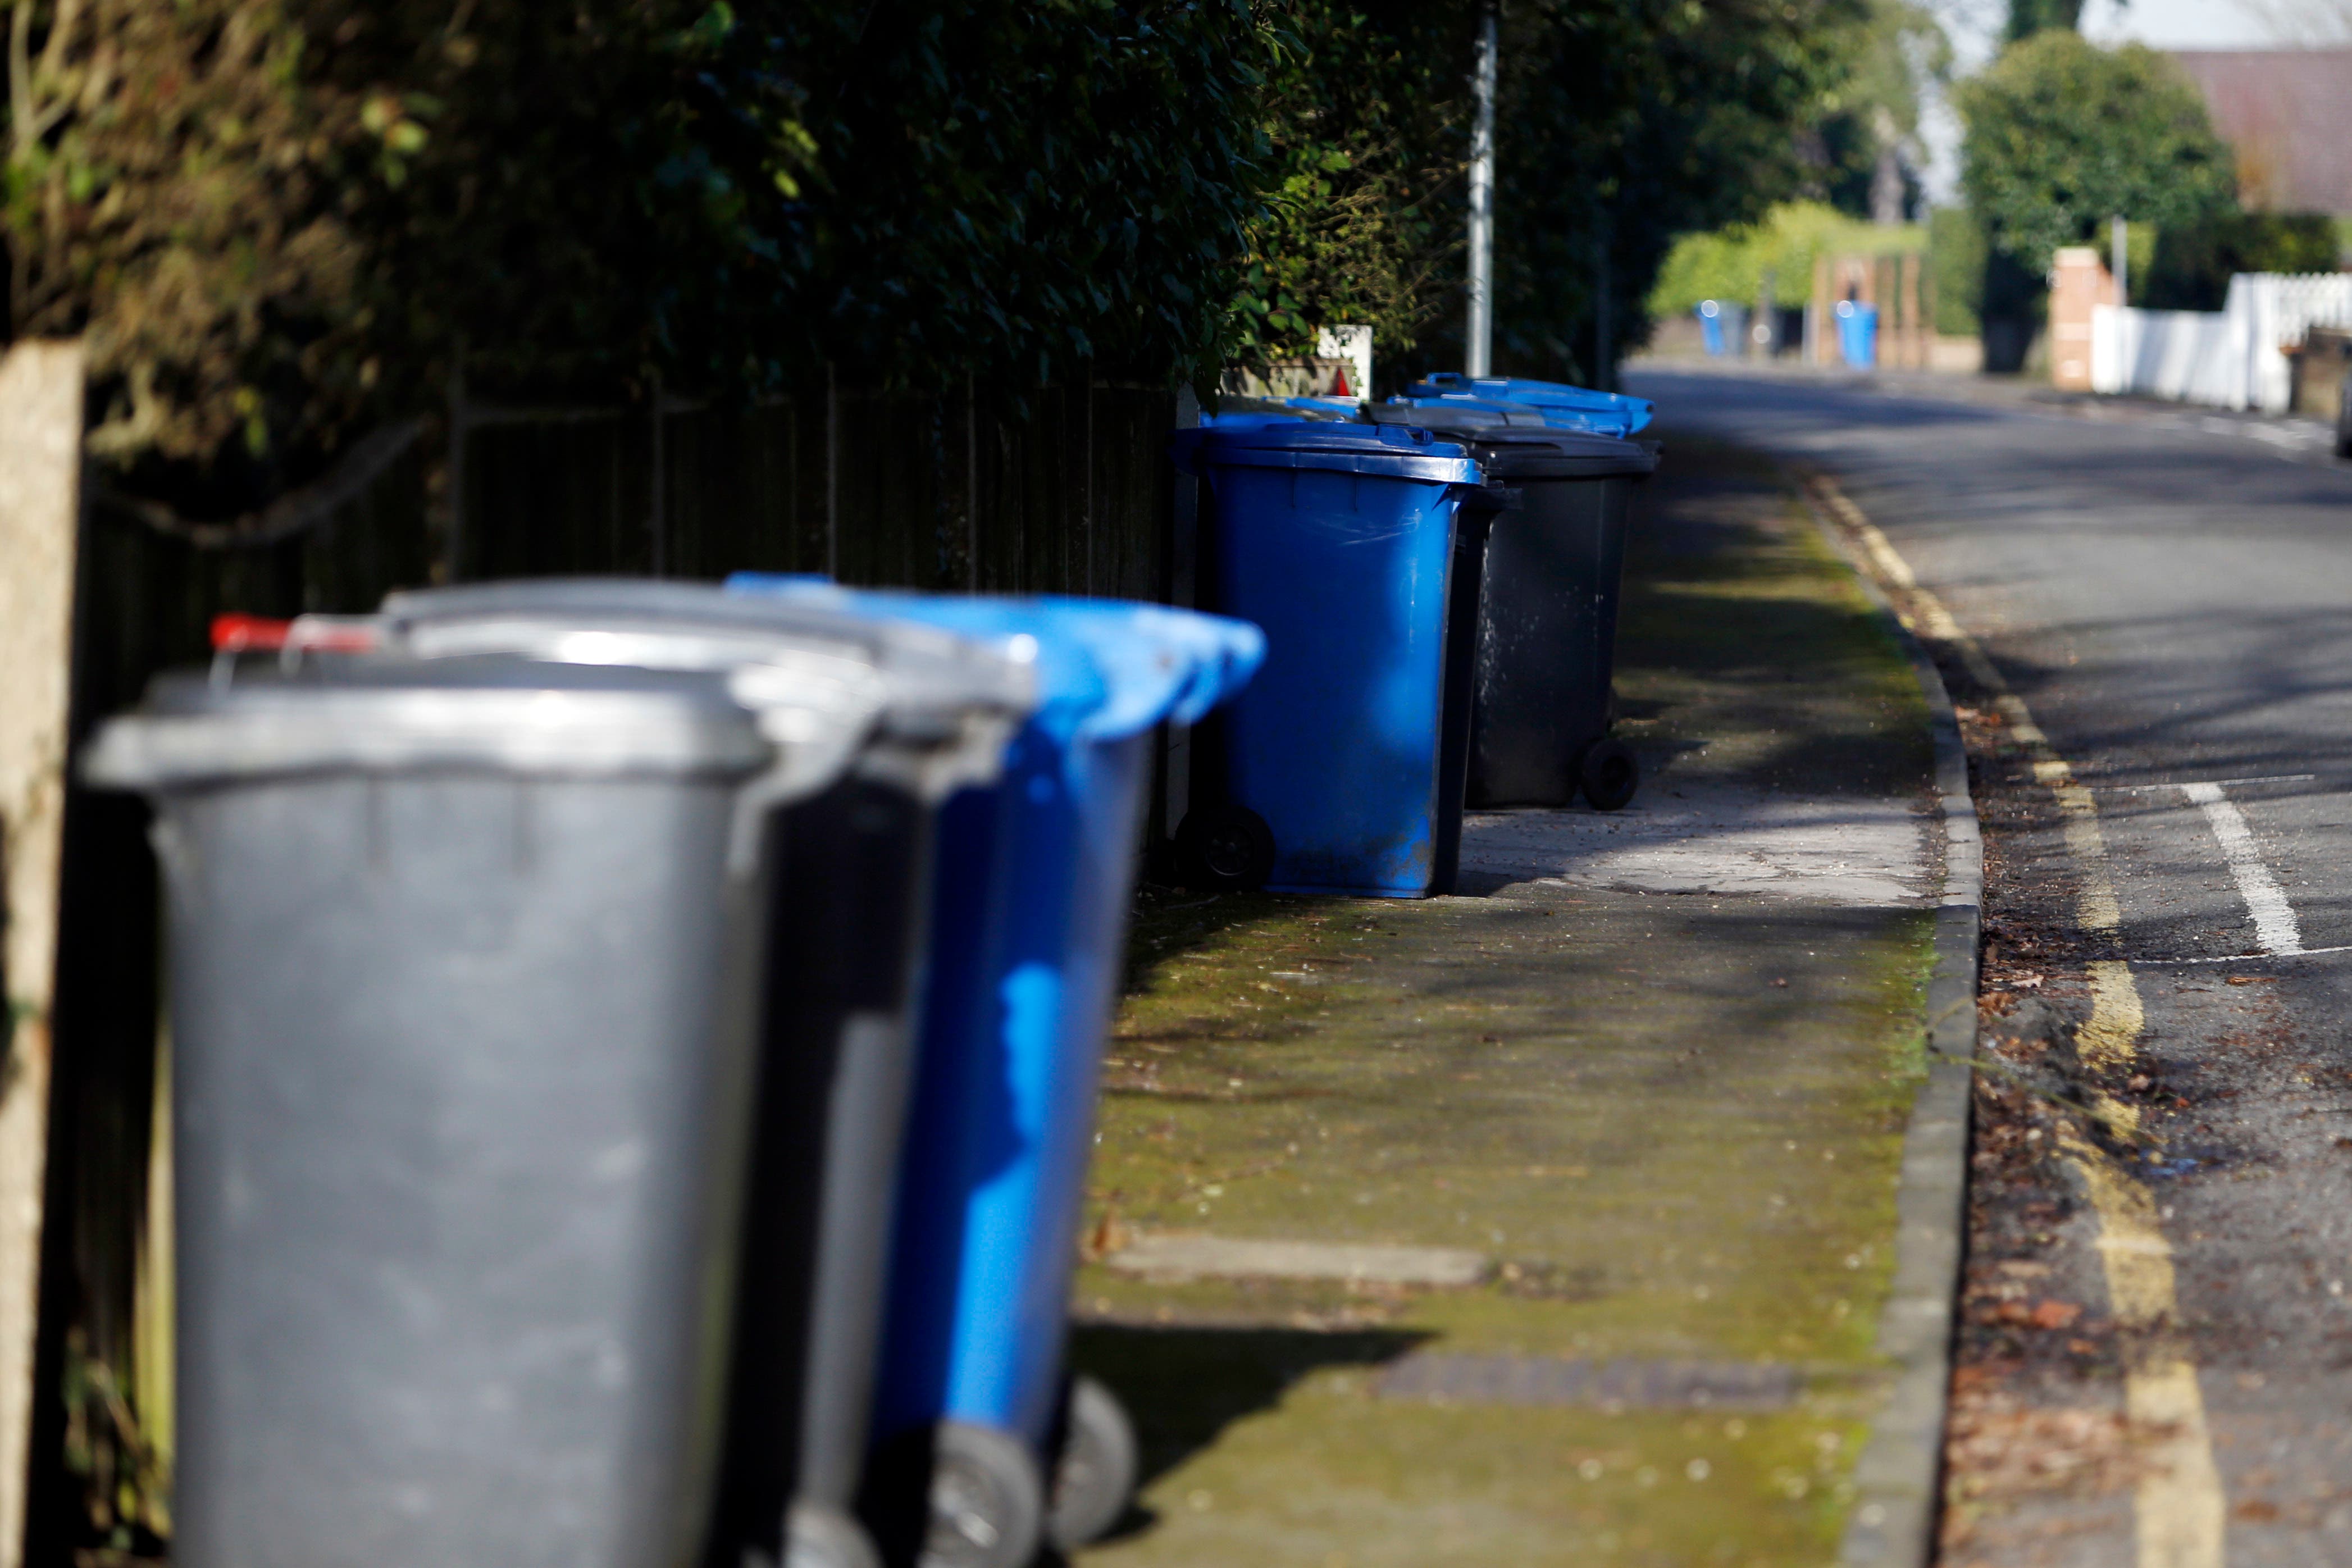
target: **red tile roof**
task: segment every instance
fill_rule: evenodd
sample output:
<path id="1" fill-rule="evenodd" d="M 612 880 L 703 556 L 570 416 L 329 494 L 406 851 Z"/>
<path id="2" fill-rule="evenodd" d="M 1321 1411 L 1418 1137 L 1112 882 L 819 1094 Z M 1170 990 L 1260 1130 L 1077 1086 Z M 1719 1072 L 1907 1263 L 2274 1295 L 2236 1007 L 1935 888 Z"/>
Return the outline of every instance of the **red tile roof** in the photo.
<path id="1" fill-rule="evenodd" d="M 2200 86 L 2216 129 L 2236 151 L 2242 198 L 2249 208 L 2352 215 L 2352 48 L 2175 51 L 2173 57 Z"/>

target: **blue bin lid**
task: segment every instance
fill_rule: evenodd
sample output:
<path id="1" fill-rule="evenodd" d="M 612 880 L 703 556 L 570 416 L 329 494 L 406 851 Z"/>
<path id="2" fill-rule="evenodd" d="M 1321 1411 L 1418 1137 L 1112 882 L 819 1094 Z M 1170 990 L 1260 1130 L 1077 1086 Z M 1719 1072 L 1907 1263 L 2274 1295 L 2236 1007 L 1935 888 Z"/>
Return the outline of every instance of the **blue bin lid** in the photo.
<path id="1" fill-rule="evenodd" d="M 1276 423 L 1296 422 L 1304 416 L 1297 414 L 1257 411 L 1244 411 L 1212 414 L 1204 413 L 1199 416 L 1199 428 L 1237 428 L 1246 426 Z"/>
<path id="2" fill-rule="evenodd" d="M 1203 427 L 1239 426 L 1243 425 L 1309 421 L 1328 422 L 1357 417 L 1355 404 L 1341 405 L 1329 401 L 1307 398 L 1260 398 L 1242 396 L 1221 396 L 1216 411 L 1201 413 L 1198 424 Z"/>
<path id="3" fill-rule="evenodd" d="M 1619 434 L 1630 434 L 1650 424 L 1655 406 L 1648 400 L 1562 384 L 1528 378 L 1491 377 L 1470 378 L 1455 373 L 1437 373 L 1406 389 L 1408 396 L 1446 398 L 1467 397 L 1518 403 L 1536 406 L 1616 416 L 1626 422 Z"/>
<path id="4" fill-rule="evenodd" d="M 1462 446 L 1440 440 L 1427 428 L 1389 424 L 1330 421 L 1273 422 L 1263 424 L 1178 430 L 1171 437 L 1171 456 L 1181 471 L 1196 474 L 1218 466 L 1337 469 L 1403 479 L 1468 484 L 1480 482 L 1476 468 Z"/>
<path id="5" fill-rule="evenodd" d="M 1109 741 L 1136 733 L 1164 721 L 1191 724 L 1243 688 L 1263 660 L 1265 644 L 1260 628 L 1246 622 L 1152 604 L 1110 599 L 971 596 L 845 588 L 819 576 L 738 573 L 726 580 L 729 593 L 775 597 L 885 621 L 915 622 L 1000 647 L 1009 658 L 1034 663 L 1039 703 L 1034 721 L 1062 741 Z"/>

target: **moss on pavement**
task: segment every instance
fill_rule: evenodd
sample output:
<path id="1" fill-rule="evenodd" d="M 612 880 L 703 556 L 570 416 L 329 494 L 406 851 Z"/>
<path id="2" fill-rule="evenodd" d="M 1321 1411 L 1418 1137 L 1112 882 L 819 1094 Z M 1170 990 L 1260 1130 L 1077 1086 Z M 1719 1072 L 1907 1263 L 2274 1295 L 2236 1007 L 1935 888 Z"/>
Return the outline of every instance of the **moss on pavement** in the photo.
<path id="1" fill-rule="evenodd" d="M 1879 1384 L 1872 1343 L 1889 1275 L 1901 1126 L 1917 1078 L 1927 913 L 1519 885 L 1493 897 L 1407 902 L 1144 892 L 1134 931 L 1130 989 L 1109 1052 L 1074 1358 L 1121 1393 L 1142 1430 L 1147 1478 L 1141 1503 L 1114 1537 L 1081 1554 L 1086 1568 L 1370 1568 L 1381 1564 L 1816 1564 L 1834 1556 L 1848 1471 Z M 1828 794 L 1916 795 L 1928 772 L 1924 712 L 1901 655 L 1770 474 L 1729 453 L 1674 447 L 1631 559 L 1620 686 L 1628 736 L 1659 790 L 1697 777 Z M 1780 1409 L 1612 1409 L 1455 1404 L 1382 1394 L 1381 1371 L 1414 1351 L 1790 1365 L 1802 1394 Z M 1485 1284 L 1454 1290 L 1291 1281 L 1136 1279 L 1099 1260 L 1143 1227 L 1245 1238 L 1402 1243 L 1475 1249 L 1492 1262 Z"/>

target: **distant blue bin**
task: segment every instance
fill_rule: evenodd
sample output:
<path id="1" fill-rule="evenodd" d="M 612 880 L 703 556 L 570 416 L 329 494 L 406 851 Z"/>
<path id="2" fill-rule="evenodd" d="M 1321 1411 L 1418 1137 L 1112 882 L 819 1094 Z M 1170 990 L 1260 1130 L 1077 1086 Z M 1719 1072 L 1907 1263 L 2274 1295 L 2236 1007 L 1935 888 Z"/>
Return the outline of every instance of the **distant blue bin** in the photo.
<path id="1" fill-rule="evenodd" d="M 1867 370 L 1874 367 L 1878 317 L 1876 306 L 1842 300 L 1834 308 L 1842 358 L 1850 368 Z"/>
<path id="2" fill-rule="evenodd" d="M 877 618 L 915 620 L 1035 658 L 1041 708 L 1010 746 L 1000 782 L 954 795 L 941 814 L 920 1056 L 906 1148 L 873 1428 L 886 1470 L 893 1455 L 931 1458 L 940 1435 L 1001 1434 L 1042 1468 L 1062 1407 L 1066 1304 L 1095 1110 L 1097 1062 L 1118 986 L 1154 726 L 1194 722 L 1249 679 L 1265 653 L 1259 630 L 1237 621 L 1160 606 L 1105 600 L 970 598 L 848 591 L 813 579 L 738 574 L 730 590 L 814 600 Z"/>
<path id="3" fill-rule="evenodd" d="M 1195 812 L 1255 813 L 1273 837 L 1265 886 L 1276 890 L 1419 898 L 1434 890 L 1448 818 L 1457 823 L 1461 802 L 1442 799 L 1440 728 L 1449 574 L 1456 510 L 1480 475 L 1463 449 L 1410 426 L 1328 424 L 1177 432 L 1171 445 L 1179 468 L 1205 477 L 1213 494 L 1213 523 L 1204 545 L 1217 609 L 1263 626 L 1268 647 L 1265 670 L 1221 719 L 1222 773 Z"/>
<path id="4" fill-rule="evenodd" d="M 1701 302 L 1696 309 L 1702 330 L 1705 352 L 1711 357 L 1723 357 L 1727 351 L 1723 313 L 1717 301 L 1710 300 Z"/>
<path id="5" fill-rule="evenodd" d="M 1626 437 L 1648 426 L 1654 415 L 1654 405 L 1645 399 L 1540 380 L 1502 377 L 1470 378 L 1454 373 L 1437 373 L 1406 389 L 1407 397 L 1465 397 L 1520 404 L 1542 409 L 1552 422 L 1598 434 Z"/>

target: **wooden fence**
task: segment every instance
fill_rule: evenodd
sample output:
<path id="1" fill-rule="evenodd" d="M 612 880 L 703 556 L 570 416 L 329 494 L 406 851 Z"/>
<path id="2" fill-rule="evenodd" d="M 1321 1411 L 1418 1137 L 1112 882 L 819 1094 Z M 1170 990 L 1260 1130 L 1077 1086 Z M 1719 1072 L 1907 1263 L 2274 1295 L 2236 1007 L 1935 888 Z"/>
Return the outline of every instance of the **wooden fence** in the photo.
<path id="1" fill-rule="evenodd" d="M 135 703 L 152 674 L 204 658 L 215 615 L 368 611 L 391 589 L 437 581 L 563 574 L 636 574 L 712 580 L 740 569 L 829 574 L 848 584 L 992 592 L 1189 598 L 1185 520 L 1163 449 L 1180 399 L 1164 388 L 1099 383 L 996 397 L 965 389 L 930 397 L 887 396 L 831 386 L 805 396 L 735 409 L 669 403 L 617 410 L 520 410 L 455 401 L 446 441 L 419 434 L 323 506 L 234 539 L 96 492 L 87 500 L 78 569 L 72 720 L 76 745 L 106 716 Z M 74 790 L 66 818 L 36 1407 L 28 1562 L 60 1562 L 92 1539 L 134 1552 L 168 1531 L 170 1370 L 168 1183 L 156 1110 L 169 1051 L 161 1037 L 157 880 L 139 802 Z"/>

